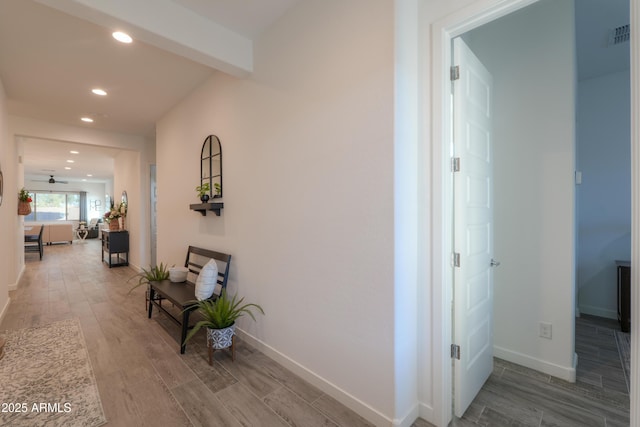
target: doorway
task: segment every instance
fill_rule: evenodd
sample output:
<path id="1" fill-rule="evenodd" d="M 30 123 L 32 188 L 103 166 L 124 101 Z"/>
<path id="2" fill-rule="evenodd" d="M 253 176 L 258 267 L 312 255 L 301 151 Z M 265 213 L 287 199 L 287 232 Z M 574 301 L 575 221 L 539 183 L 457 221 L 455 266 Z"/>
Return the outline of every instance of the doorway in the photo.
<path id="1" fill-rule="evenodd" d="M 554 354 L 550 357 L 561 357 L 561 363 L 553 363 L 546 367 L 544 362 L 547 354 L 535 354 L 535 357 L 524 360 L 523 364 L 538 363 L 542 365 L 539 370 L 559 368 L 559 372 L 550 372 L 557 377 L 562 377 L 575 375 L 575 362 L 573 358 L 573 327 L 575 291 L 571 285 L 570 289 L 562 289 L 557 297 L 563 301 L 551 302 L 552 308 L 546 312 L 542 306 L 537 308 L 528 322 L 530 328 L 525 332 L 535 337 L 534 341 L 542 343 L 542 353 L 547 349 L 553 354 L 552 346 L 545 346 L 540 336 L 542 323 L 551 324 L 551 343 L 555 340 L 571 344 L 562 346 L 562 355 Z M 504 2 L 499 6 L 485 4 L 485 9 L 480 12 L 478 7 L 451 16 L 436 25 L 434 32 L 434 48 L 433 57 L 436 58 L 433 78 L 437 81 L 445 82 L 451 55 L 450 40 L 489 21 L 495 20 L 532 3 L 532 2 L 515 0 L 510 2 Z M 542 209 L 531 212 L 543 216 L 543 225 L 567 247 L 561 252 L 573 256 L 574 234 L 562 234 L 563 229 L 573 230 L 573 200 L 574 196 L 573 177 L 574 162 L 572 158 L 569 163 L 570 178 L 558 189 L 553 187 L 558 181 L 556 177 L 544 177 L 531 181 L 539 181 L 542 185 L 530 189 L 527 194 L 537 195 L 547 187 L 558 191 L 550 197 L 557 203 L 567 199 L 562 194 L 569 195 L 568 215 L 556 212 L 552 218 L 545 217 Z M 436 273 L 436 283 L 443 283 L 445 287 L 441 291 L 440 295 L 444 309 L 442 321 L 443 328 L 451 327 L 448 307 L 452 297 L 449 292 L 450 280 L 448 275 L 450 254 L 454 252 L 452 248 L 447 246 L 446 237 L 451 235 L 451 230 L 444 221 L 434 227 L 442 226 L 442 232 L 438 234 L 442 240 L 443 247 L 440 259 L 433 259 L 436 266 L 442 270 Z M 446 192 L 451 187 L 446 172 L 449 162 L 447 145 L 438 147 L 436 142 L 434 146 L 434 168 L 441 181 L 434 186 L 437 200 L 441 202 L 445 211 L 443 218 L 450 218 L 445 207 L 450 206 Z M 450 110 L 445 87 L 434 86 L 434 98 L 442 100 L 442 107 L 434 109 L 434 129 L 435 141 L 449 141 L 449 133 L 441 123 L 448 123 L 447 114 Z M 547 152 L 553 155 L 539 157 L 537 166 L 546 172 L 566 160 L 566 156 L 572 156 L 574 147 L 549 144 Z M 568 258 L 562 263 L 570 266 L 559 273 L 565 276 L 545 279 L 551 281 L 561 281 L 574 284 L 573 258 Z M 447 383 L 447 374 L 443 375 L 442 400 L 443 408 L 451 408 L 450 401 L 451 385 Z M 555 246 L 541 244 L 536 247 L 537 258 L 532 260 L 542 263 L 547 255 L 551 255 Z M 511 164 L 517 178 L 529 178 L 531 171 L 527 169 L 518 175 L 519 166 L 533 157 L 525 157 Z M 514 312 L 513 319 L 527 315 L 528 305 L 513 303 Z M 574 129 L 564 130 L 562 138 L 573 142 L 575 138 Z M 528 295 L 521 295 L 523 301 L 530 302 Z M 543 144 L 554 139 L 537 139 Z M 547 290 L 541 289 L 539 297 L 544 297 Z M 573 123 L 572 118 L 563 117 L 565 122 Z M 534 276 L 539 283 L 542 278 L 534 272 Z M 443 360 L 441 366 L 446 370 L 447 360 Z M 574 111 L 574 108 L 563 108 L 564 111 Z M 565 225 L 559 226 L 558 217 Z M 560 234 L 553 232 L 560 230 Z M 556 288 L 550 292 L 557 292 Z"/>

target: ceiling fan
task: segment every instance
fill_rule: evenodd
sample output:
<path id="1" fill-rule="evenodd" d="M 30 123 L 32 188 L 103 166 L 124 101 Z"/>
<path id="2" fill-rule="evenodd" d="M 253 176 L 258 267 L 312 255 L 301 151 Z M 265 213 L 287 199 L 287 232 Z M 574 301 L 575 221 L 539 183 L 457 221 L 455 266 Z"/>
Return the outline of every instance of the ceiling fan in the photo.
<path id="1" fill-rule="evenodd" d="M 68 184 L 68 181 L 61 181 L 54 179 L 54 176 L 52 175 L 49 176 L 51 177 L 47 180 L 36 180 L 34 181 L 41 182 L 47 182 L 51 184 L 56 184 L 54 183 L 63 184 Z"/>

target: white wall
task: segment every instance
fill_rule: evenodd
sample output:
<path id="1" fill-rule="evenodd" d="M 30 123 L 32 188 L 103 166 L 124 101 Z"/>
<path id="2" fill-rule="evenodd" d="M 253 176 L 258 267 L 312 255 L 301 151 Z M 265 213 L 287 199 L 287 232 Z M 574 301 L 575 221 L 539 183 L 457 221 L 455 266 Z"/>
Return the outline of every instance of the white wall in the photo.
<path id="1" fill-rule="evenodd" d="M 244 81 L 218 73 L 157 124 L 158 216 L 158 262 L 181 263 L 189 243 L 233 254 L 229 288 L 265 308 L 266 316 L 240 324 L 243 330 L 264 345 L 267 352 L 379 425 L 388 425 L 396 416 L 394 393 L 393 110 L 393 3 L 385 0 L 301 1 L 255 42 L 255 73 Z M 188 204 L 198 202 L 194 189 L 199 180 L 199 156 L 203 139 L 213 132 L 222 142 L 224 173 L 224 208 L 220 217 L 189 211 Z"/>
<path id="2" fill-rule="evenodd" d="M 470 32 L 466 38 L 470 46 L 494 77 L 494 137 L 495 258 L 502 263 L 494 272 L 494 346 L 496 356 L 567 379 L 574 377 L 574 215 L 575 85 L 573 0 L 542 1 Z M 539 337 L 540 321 L 552 323 L 553 335 L 551 340 Z"/>
<path id="3" fill-rule="evenodd" d="M 16 149 L 9 136 L 7 123 L 6 96 L 1 80 L 0 82 L 0 169 L 3 175 L 3 198 L 0 207 L 0 271 L 4 272 L 0 276 L 0 323 L 4 317 L 10 301 L 8 293 L 10 286 L 14 285 L 17 280 L 17 268 L 15 264 L 15 240 L 16 234 L 13 217 L 17 217 L 17 196 L 15 177 L 15 164 L 12 155 Z"/>
<path id="4" fill-rule="evenodd" d="M 617 276 L 615 260 L 631 260 L 631 180 L 630 147 L 630 73 L 626 71 L 610 74 L 596 78 L 580 81 L 578 87 L 577 158 L 578 168 L 582 173 L 582 184 L 577 187 L 578 207 L 578 261 L 577 278 L 579 291 L 578 298 L 580 312 L 617 319 Z"/>
<path id="5" fill-rule="evenodd" d="M 125 227 L 129 233 L 130 240 L 129 244 L 130 250 L 129 263 L 137 267 L 148 268 L 150 261 L 150 255 L 146 241 L 149 237 L 147 226 L 141 226 L 142 215 L 147 215 L 146 200 L 149 196 L 148 189 L 145 193 L 142 183 L 146 180 L 143 172 L 145 168 L 141 163 L 141 153 L 133 151 L 122 151 L 114 159 L 114 190 L 113 195 L 116 207 L 122 200 L 123 191 L 127 192 L 128 207 L 125 222 Z M 148 219 L 144 223 L 148 223 Z"/>

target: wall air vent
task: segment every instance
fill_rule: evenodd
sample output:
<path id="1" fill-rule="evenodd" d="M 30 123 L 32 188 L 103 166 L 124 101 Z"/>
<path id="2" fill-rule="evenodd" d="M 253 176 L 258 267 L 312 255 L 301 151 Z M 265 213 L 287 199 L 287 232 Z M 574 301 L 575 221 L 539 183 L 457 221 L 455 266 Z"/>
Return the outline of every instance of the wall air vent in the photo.
<path id="1" fill-rule="evenodd" d="M 610 30 L 609 34 L 608 45 L 611 46 L 621 44 L 630 41 L 630 25 L 628 24 L 626 25 L 620 26 Z"/>

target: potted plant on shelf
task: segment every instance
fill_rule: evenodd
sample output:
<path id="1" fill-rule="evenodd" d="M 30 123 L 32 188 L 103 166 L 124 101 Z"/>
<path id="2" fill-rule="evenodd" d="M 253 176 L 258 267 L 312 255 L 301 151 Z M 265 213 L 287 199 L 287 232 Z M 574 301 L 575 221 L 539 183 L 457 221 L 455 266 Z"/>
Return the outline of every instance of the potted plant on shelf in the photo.
<path id="1" fill-rule="evenodd" d="M 28 215 L 32 212 L 30 204 L 32 200 L 27 189 L 23 188 L 19 192 L 18 215 Z"/>
<path id="2" fill-rule="evenodd" d="M 196 187 L 196 191 L 197 191 L 201 201 L 205 203 L 209 200 L 210 184 L 206 182 L 201 184 L 201 185 Z"/>
<path id="3" fill-rule="evenodd" d="M 198 312 L 202 315 L 204 319 L 196 323 L 185 339 L 185 343 L 190 339 L 203 327 L 207 327 L 207 344 L 209 355 L 209 364 L 212 364 L 213 351 L 231 347 L 232 353 L 232 360 L 235 360 L 235 349 L 234 345 L 235 327 L 235 321 L 246 313 L 255 321 L 255 317 L 252 311 L 253 307 L 264 315 L 264 311 L 259 305 L 251 303 L 243 304 L 244 298 L 237 299 L 237 295 L 229 297 L 224 289 L 220 296 L 214 300 L 208 299 L 197 301 L 196 305 Z"/>
<path id="4" fill-rule="evenodd" d="M 215 196 L 213 197 L 220 197 L 221 195 L 221 185 L 219 183 L 215 183 L 213 184 L 214 186 Z"/>

